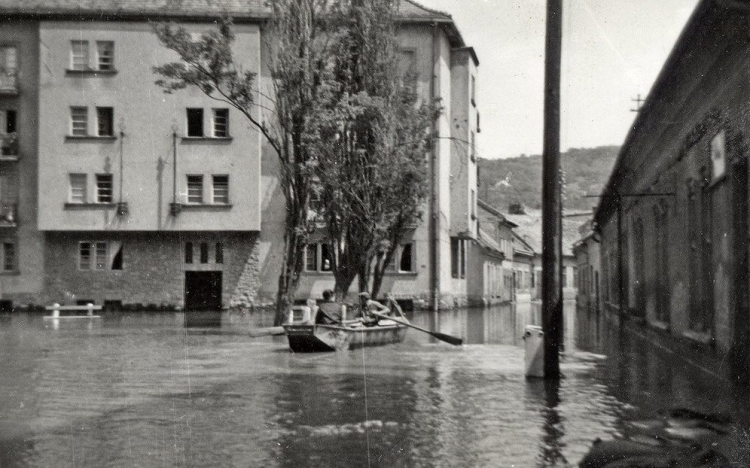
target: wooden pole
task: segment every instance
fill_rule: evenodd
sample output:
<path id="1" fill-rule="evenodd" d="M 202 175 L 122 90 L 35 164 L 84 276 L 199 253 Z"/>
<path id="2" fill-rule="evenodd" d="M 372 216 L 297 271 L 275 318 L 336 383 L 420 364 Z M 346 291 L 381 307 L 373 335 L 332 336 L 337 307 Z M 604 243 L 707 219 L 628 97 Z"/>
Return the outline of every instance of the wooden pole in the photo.
<path id="1" fill-rule="evenodd" d="M 542 226 L 543 231 L 542 266 L 542 321 L 544 336 L 544 368 L 545 378 L 560 378 L 559 355 L 562 319 L 561 268 L 562 261 L 561 240 L 561 201 L 560 178 L 560 89 L 562 26 L 562 0 L 547 0 L 545 77 L 543 172 L 543 201 Z"/>

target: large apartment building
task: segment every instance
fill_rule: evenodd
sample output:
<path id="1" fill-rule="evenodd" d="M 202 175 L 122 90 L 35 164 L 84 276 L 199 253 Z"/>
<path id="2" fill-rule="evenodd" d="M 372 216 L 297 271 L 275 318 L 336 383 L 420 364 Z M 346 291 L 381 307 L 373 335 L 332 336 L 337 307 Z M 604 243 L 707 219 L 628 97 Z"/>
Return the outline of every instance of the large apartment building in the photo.
<path id="1" fill-rule="evenodd" d="M 270 84 L 268 47 L 264 44 L 267 9 L 257 0 L 205 2 L 100 0 L 83 5 L 73 0 L 38 1 L 30 5 L 22 0 L 0 0 L 0 142 L 0 293 L 4 299 L 33 304 L 83 301 L 167 305 L 191 308 L 269 304 L 274 299 L 282 252 L 284 201 L 278 187 L 276 156 L 238 112 L 192 88 L 166 95 L 154 83 L 153 66 L 172 61 L 177 57 L 158 43 L 150 21 L 174 20 L 198 33 L 214 26 L 221 14 L 233 17 L 236 30 L 235 54 L 244 69 L 257 72 L 260 87 Z M 445 111 L 436 126 L 441 138 L 430 158 L 431 196 L 422 221 L 405 239 L 383 287 L 403 297 L 426 303 L 461 304 L 469 299 L 466 277 L 468 250 L 477 248 L 476 197 L 476 140 L 479 128 L 476 91 L 478 59 L 462 38 L 450 16 L 403 0 L 399 10 L 399 40 L 404 61 L 417 72 L 421 96 L 440 98 Z M 317 295 L 332 284 L 323 241 L 309 244 L 300 296 Z"/>

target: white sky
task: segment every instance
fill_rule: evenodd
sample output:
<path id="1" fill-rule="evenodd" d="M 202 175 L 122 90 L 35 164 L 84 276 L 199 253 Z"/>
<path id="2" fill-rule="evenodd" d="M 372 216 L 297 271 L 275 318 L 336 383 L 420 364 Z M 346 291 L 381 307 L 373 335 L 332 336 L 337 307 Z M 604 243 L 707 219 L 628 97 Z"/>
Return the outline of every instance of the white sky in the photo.
<path id="1" fill-rule="evenodd" d="M 629 110 L 636 105 L 631 100 L 639 93 L 645 97 L 698 0 L 564 0 L 563 32 L 561 145 L 564 150 L 571 147 L 589 147 L 622 143 L 636 114 Z M 509 157 L 521 154 L 541 154 L 543 130 L 544 26 L 546 11 L 546 0 L 416 0 L 425 6 L 444 11 L 452 15 L 467 44 L 474 47 L 479 58 L 478 99 L 482 122 L 478 143 L 479 155 L 488 158 Z"/>

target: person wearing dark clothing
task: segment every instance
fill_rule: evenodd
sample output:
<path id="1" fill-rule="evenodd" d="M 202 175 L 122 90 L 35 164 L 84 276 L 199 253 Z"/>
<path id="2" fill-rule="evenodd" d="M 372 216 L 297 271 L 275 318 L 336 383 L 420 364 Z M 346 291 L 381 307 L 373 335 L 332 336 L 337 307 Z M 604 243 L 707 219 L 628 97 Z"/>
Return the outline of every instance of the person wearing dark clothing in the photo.
<path id="1" fill-rule="evenodd" d="M 341 305 L 332 300 L 333 293 L 330 289 L 323 292 L 323 301 L 318 304 L 318 311 L 316 315 L 315 322 L 317 324 L 340 324 L 342 319 L 341 316 Z"/>

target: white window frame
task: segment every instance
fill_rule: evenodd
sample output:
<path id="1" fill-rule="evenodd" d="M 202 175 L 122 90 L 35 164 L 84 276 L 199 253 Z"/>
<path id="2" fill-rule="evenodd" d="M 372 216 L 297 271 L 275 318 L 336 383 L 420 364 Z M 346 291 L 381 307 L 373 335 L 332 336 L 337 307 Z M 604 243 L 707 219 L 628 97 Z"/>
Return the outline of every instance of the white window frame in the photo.
<path id="1" fill-rule="evenodd" d="M 70 106 L 70 136 L 88 136 L 88 108 L 84 106 Z"/>
<path id="2" fill-rule="evenodd" d="M 90 59 L 89 40 L 71 40 L 70 70 L 81 71 L 90 70 Z M 75 46 L 80 46 L 80 49 L 77 51 Z"/>
<path id="3" fill-rule="evenodd" d="M 201 174 L 187 174 L 186 177 L 186 183 L 187 191 L 186 200 L 187 204 L 194 204 L 199 205 L 205 203 L 204 198 L 204 176 Z M 193 178 L 194 184 L 196 180 L 200 180 L 200 198 L 196 200 L 195 198 L 195 194 L 191 195 L 191 178 Z M 193 183 L 193 188 L 196 188 Z"/>
<path id="4" fill-rule="evenodd" d="M 227 205 L 230 203 L 229 192 L 229 174 L 213 174 L 212 177 L 212 204 Z M 217 178 L 224 178 L 224 188 L 222 189 L 220 185 L 217 186 Z M 221 192 L 222 190 L 224 191 L 223 195 Z M 217 197 L 217 193 L 219 194 Z"/>
<path id="5" fill-rule="evenodd" d="M 84 204 L 88 202 L 88 186 L 87 188 L 88 180 L 87 174 L 83 173 L 69 173 L 69 203 Z M 82 183 L 82 185 L 76 185 L 74 182 Z M 77 191 L 80 192 L 80 196 L 77 196 Z"/>
<path id="6" fill-rule="evenodd" d="M 0 45 L 0 72 L 8 76 L 16 76 L 18 71 L 18 48 L 14 45 Z"/>
<path id="7" fill-rule="evenodd" d="M 114 179 L 112 174 L 95 174 L 96 192 L 96 203 L 113 203 L 114 199 Z M 109 187 L 106 187 L 108 183 Z"/>
<path id="8" fill-rule="evenodd" d="M 113 251 L 112 241 L 94 240 L 83 240 L 78 242 L 77 267 L 78 271 L 120 271 L 124 270 L 124 266 L 117 268 L 112 268 L 112 263 L 114 262 L 116 255 L 111 255 Z M 116 242 L 119 246 L 121 254 L 123 247 L 120 242 Z M 84 248 L 87 253 L 83 256 Z"/>
<path id="9" fill-rule="evenodd" d="M 115 71 L 115 48 L 114 41 L 96 41 L 97 69 L 101 71 Z"/>
<path id="10" fill-rule="evenodd" d="M 230 125 L 229 108 L 214 108 L 212 111 L 212 136 L 215 138 L 230 138 L 229 125 Z M 225 113 L 225 115 L 218 115 L 221 113 Z"/>

